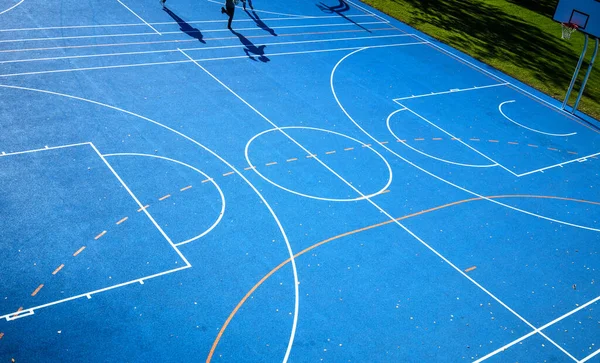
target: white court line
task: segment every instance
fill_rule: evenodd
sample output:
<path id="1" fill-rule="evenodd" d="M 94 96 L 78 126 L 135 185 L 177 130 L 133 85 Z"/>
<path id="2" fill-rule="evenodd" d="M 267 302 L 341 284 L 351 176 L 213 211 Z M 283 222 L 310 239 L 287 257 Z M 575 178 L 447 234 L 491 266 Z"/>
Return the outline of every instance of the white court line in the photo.
<path id="1" fill-rule="evenodd" d="M 57 73 L 94 70 L 106 69 L 125 68 L 143 66 L 165 65 L 172 64 L 189 63 L 193 61 L 188 60 L 183 60 L 179 61 L 171 61 L 120 65 L 110 66 L 90 67 L 54 70 L 46 71 L 28 72 L 0 75 L 0 77 L 8 77 L 29 75 Z M 268 54 L 266 56 L 270 57 L 277 56 L 296 55 L 332 52 L 358 49 L 360 47 L 348 47 L 344 48 L 327 49 L 308 51 L 288 52 Z M 246 55 L 240 56 L 223 57 L 213 58 L 195 59 L 194 61 L 218 61 L 222 60 L 245 59 L 249 57 Z M 389 44 L 377 46 L 371 46 L 371 48 L 375 48 L 397 46 L 404 46 L 426 44 L 422 42 L 417 42 L 413 43 Z"/>
<path id="2" fill-rule="evenodd" d="M 459 56 L 454 54 L 447 50 L 425 39 L 420 36 L 415 34 L 414 37 L 422 40 L 426 42 L 431 46 L 436 48 L 447 55 L 451 57 L 459 60 L 484 73 L 497 80 L 508 83 L 512 87 L 536 99 L 542 103 L 548 105 L 552 109 L 556 111 L 574 121 L 588 128 L 593 131 L 598 133 L 598 131 L 594 129 L 590 126 L 582 123 L 567 111 L 558 106 L 553 104 L 514 84 L 506 80 L 501 77 L 496 75 L 491 72 L 486 70 Z"/>
<path id="3" fill-rule="evenodd" d="M 512 346 L 549 327 L 579 311 L 596 302 L 600 300 L 600 295 L 594 299 L 568 312 L 546 324 L 519 338 L 501 347 L 479 359 L 472 363 L 479 363 L 495 355 L 504 351 Z"/>
<path id="4" fill-rule="evenodd" d="M 459 166 L 477 168 L 483 168 L 494 167 L 498 164 L 489 164 L 483 165 L 467 164 L 455 162 L 436 157 L 411 146 L 411 145 L 406 142 L 402 142 L 400 143 L 416 152 L 425 156 L 433 159 L 442 162 Z M 396 141 L 401 139 L 392 131 L 390 120 L 396 113 L 407 110 L 406 108 L 402 108 L 391 113 L 387 118 L 386 123 L 388 130 L 392 136 L 396 137 Z"/>
<path id="5" fill-rule="evenodd" d="M 478 287 L 524 322 L 534 329 L 535 327 L 477 282 L 469 276 L 440 253 L 429 245 L 372 200 L 372 199 L 368 198 L 366 200 L 392 221 L 412 236 L 423 245 L 439 257 L 450 266 Z M 282 133 L 286 137 L 309 155 L 313 154 L 301 144 L 289 135 L 283 130 L 246 101 L 216 77 L 198 63 L 193 62 L 200 68 L 251 109 L 262 118 Z M 339 179 L 361 196 L 366 197 L 363 193 L 346 180 L 325 163 L 316 156 L 313 158 L 333 174 Z M 567 355 L 577 361 L 576 359 L 551 339 L 540 332 L 545 338 L 559 348 Z M 289 345 L 284 358 L 284 363 L 288 360 L 291 349 L 291 345 Z M 191 59 L 186 53 L 182 52 L 186 56 Z"/>
<path id="6" fill-rule="evenodd" d="M 498 107 L 498 108 L 500 112 L 506 119 L 515 124 L 521 127 L 530 131 L 550 136 L 563 137 L 571 136 L 576 134 L 578 133 L 574 132 L 566 134 L 559 134 L 549 133 L 530 128 L 519 123 L 513 120 L 504 113 L 502 109 L 503 105 L 516 102 L 515 100 L 509 100 L 511 101 L 506 101 L 501 103 Z"/>
<path id="7" fill-rule="evenodd" d="M 4 153 L 0 154 L 0 158 L 1 157 L 24 154 L 37 152 L 44 151 L 59 149 L 78 146 L 87 145 L 91 145 L 91 143 L 89 142 L 85 142 L 81 143 L 78 143 L 66 145 L 51 147 L 22 151 L 16 152 Z"/>
<path id="8" fill-rule="evenodd" d="M 406 108 L 408 112 L 413 114 L 431 125 L 449 136 L 454 139 L 455 139 L 460 143 L 464 145 L 490 161 L 515 176 L 519 176 L 517 174 L 502 165 L 489 157 L 475 148 L 466 143 L 461 139 L 448 132 L 434 123 L 402 104 L 401 106 Z"/>
<path id="9" fill-rule="evenodd" d="M 0 15 L 1 15 L 11 10 L 20 5 L 21 5 L 21 2 L 22 4 L 24 0 L 19 1 L 17 4 L 16 4 L 9 8 L 1 12 L 0 11 Z"/>
<path id="10" fill-rule="evenodd" d="M 223 193 L 220 187 L 214 181 L 214 179 L 209 176 L 205 173 L 198 169 L 192 166 L 181 161 L 166 157 L 152 154 L 132 153 L 113 153 L 109 154 L 104 154 L 103 157 L 126 156 L 149 157 L 164 160 L 178 164 L 186 167 L 200 174 L 209 179 L 211 183 L 215 186 L 220 196 L 222 206 L 218 217 L 216 221 L 206 230 L 200 234 L 192 238 L 183 241 L 178 243 L 174 243 L 174 246 L 180 246 L 191 242 L 201 238 L 209 233 L 219 224 L 223 217 L 225 212 L 226 204 L 225 198 Z"/>
<path id="11" fill-rule="evenodd" d="M 78 49 L 83 48 L 110 47 L 115 46 L 142 45 L 158 44 L 179 43 L 198 42 L 198 39 L 176 39 L 174 40 L 165 40 L 134 42 L 108 43 L 65 46 L 45 47 L 12 49 L 0 50 L 0 53 L 9 53 L 33 51 L 50 50 Z M 339 31 L 310 32 L 285 34 L 285 36 L 323 35 L 328 34 L 342 34 L 350 32 L 361 32 L 361 30 L 343 30 Z M 221 40 L 240 39 L 237 37 L 216 37 L 214 38 L 205 38 L 206 41 L 211 40 Z M 378 28 L 370 29 L 372 32 L 377 31 L 388 31 L 393 29 L 389 27 L 385 28 Z M 251 39 L 262 38 L 271 38 L 271 35 L 264 35 L 260 36 L 247 36 Z M 413 34 L 405 34 L 409 36 Z"/>
<path id="12" fill-rule="evenodd" d="M 61 40 L 76 39 L 102 38 L 109 37 L 143 36 L 156 36 L 156 33 L 128 33 L 126 34 L 108 34 L 94 35 L 72 36 L 38 38 L 16 39 L 0 40 L 0 43 L 29 42 L 34 41 Z M 350 23 L 322 24 L 308 25 L 297 25 L 289 26 L 271 27 L 271 29 L 289 29 L 308 28 L 331 27 L 343 26 L 344 27 L 356 25 L 362 25 L 385 24 L 378 21 L 376 22 Z M 230 32 L 230 29 L 210 29 L 200 31 L 202 34 L 220 32 Z M 167 35 L 176 34 L 183 35 L 182 31 L 172 31 L 168 32 L 157 33 L 160 35 Z M 249 28 L 244 28 L 236 29 L 236 31 L 258 30 L 261 28 L 254 27 Z"/>
<path id="13" fill-rule="evenodd" d="M 381 144 L 382 147 L 408 164 L 440 181 L 480 198 L 494 203 L 529 215 L 563 224 L 599 232 L 599 229 L 576 225 L 539 215 L 517 208 L 499 202 L 478 194 L 444 179 L 413 163 L 395 152 L 385 145 Z M 343 61 L 354 54 L 370 48 L 366 47 L 349 53 L 340 59 L 333 69 L 330 76 L 330 85 L 332 93 L 341 110 L 354 125 L 366 135 L 374 141 L 380 143 L 375 137 L 370 134 L 353 119 L 343 106 L 339 100 L 336 93 L 333 81 L 336 70 Z M 509 307 L 460 269 L 454 267 L 456 271 L 461 274 L 512 313 L 534 329 L 536 328 L 532 324 L 525 320 L 513 310 Z M 541 335 L 575 361 L 577 361 L 573 356 L 540 331 Z M 435 251 L 421 240 L 409 231 L 414 237 L 431 250 Z"/>
<path id="14" fill-rule="evenodd" d="M 249 11 L 260 12 L 275 15 L 286 16 L 295 18 L 298 17 L 302 17 L 303 15 L 274 12 L 263 10 L 252 9 Z M 214 0 L 206 0 L 209 2 L 217 4 L 221 6 L 223 5 L 223 1 L 219 2 Z M 238 5 L 239 6 L 234 6 L 238 9 L 242 9 L 242 7 Z"/>
<path id="15" fill-rule="evenodd" d="M 97 28 L 124 27 L 145 26 L 148 24 L 153 25 L 178 25 L 179 23 L 175 21 L 171 21 L 167 22 L 159 22 L 137 23 L 111 24 L 85 25 L 65 26 L 47 27 L 25 28 L 0 29 L 0 32 L 34 31 L 43 30 L 55 30 L 74 29 Z M 339 18 L 339 16 L 296 16 L 298 17 L 286 18 L 270 18 L 260 19 L 263 21 L 300 20 L 311 19 L 324 19 Z M 221 23 L 225 23 L 229 20 L 225 19 L 226 20 L 212 20 L 190 21 L 186 21 L 187 24 Z M 241 22 L 256 22 L 252 19 L 236 19 L 233 23 L 235 24 Z M 360 15 L 352 15 L 346 17 L 373 17 L 370 15 L 362 14 Z"/>
<path id="16" fill-rule="evenodd" d="M 600 349 L 598 349 L 598 350 L 579 361 L 579 363 L 583 363 L 588 361 L 592 358 L 600 354 Z"/>
<path id="17" fill-rule="evenodd" d="M 128 10 L 145 24 L 149 27 L 155 32 L 159 35 L 161 35 L 162 34 L 153 27 L 153 26 L 148 23 L 136 13 L 132 10 L 120 0 L 117 0 L 118 2 Z"/>
<path id="18" fill-rule="evenodd" d="M 599 156 L 600 152 L 596 153 L 580 157 L 577 158 L 572 160 L 557 164 L 552 165 L 542 168 L 531 171 L 525 173 L 519 174 L 516 176 L 520 177 L 532 174 L 538 172 L 539 172 L 553 168 L 560 167 L 564 165 L 565 165 L 576 162 L 581 162 L 581 160 L 593 157 Z"/>
<path id="19" fill-rule="evenodd" d="M 135 55 L 165 53 L 179 53 L 178 49 L 168 49 L 166 50 L 143 51 L 131 52 L 109 53 L 69 56 L 39 58 L 23 59 L 0 61 L 0 64 L 29 62 L 71 59 L 76 59 L 100 57 Z M 260 44 L 266 46 L 299 44 L 322 43 L 341 41 L 347 41 L 373 39 L 378 39 L 404 37 L 407 36 L 402 34 L 393 34 L 391 35 L 355 37 L 310 40 L 300 41 L 282 42 L 262 43 Z M 187 51 L 224 49 L 239 48 L 243 48 L 247 46 L 243 44 L 237 44 L 235 45 L 206 47 L 182 48 L 182 50 Z"/>
<path id="20" fill-rule="evenodd" d="M 99 156 L 105 164 L 119 181 L 132 198 L 138 205 L 157 229 L 163 237 L 164 237 L 174 250 L 186 264 L 189 268 L 191 265 L 185 257 L 174 244 L 170 238 L 159 225 L 148 211 L 148 208 L 143 208 L 144 206 L 135 195 L 128 186 L 121 178 L 102 154 L 98 150 L 92 142 L 90 145 Z"/>
<path id="21" fill-rule="evenodd" d="M 427 94 L 409 96 L 407 97 L 397 98 L 392 101 L 396 102 L 404 100 L 417 98 L 434 96 L 438 95 L 454 93 L 469 91 L 483 89 L 487 88 L 503 86 L 508 85 L 508 83 L 501 83 L 499 84 L 495 84 L 483 86 L 476 86 L 471 88 L 459 89 L 453 89 L 449 91 L 438 92 L 434 92 Z"/>
<path id="22" fill-rule="evenodd" d="M 45 90 L 16 86 L 0 84 L 2 88 L 25 90 L 58 96 L 85 102 L 104 107 L 130 115 L 165 129 L 189 141 L 212 155 L 226 165 L 229 169 L 234 171 L 256 194 L 272 216 L 284 240 L 288 252 L 293 274 L 294 284 L 294 311 L 292 329 L 290 336 L 289 345 L 293 344 L 298 321 L 299 311 L 299 282 L 297 269 L 293 249 L 283 226 L 277 215 L 269 203 L 255 186 L 245 177 L 246 176 L 230 163 L 215 152 L 192 138 L 183 133 L 158 122 L 138 114 L 113 106 L 99 102 L 75 96 Z"/>
<path id="23" fill-rule="evenodd" d="M 25 311 L 32 312 L 23 316 L 27 316 L 32 315 L 35 310 L 39 310 L 47 307 L 59 304 L 84 297 L 90 298 L 92 295 L 100 293 L 132 284 L 137 283 L 141 280 L 147 280 L 186 269 L 192 266 L 183 266 L 178 268 L 147 276 L 115 285 L 100 289 L 80 294 L 70 297 L 63 299 L 40 305 L 25 309 L 20 312 L 19 316 L 12 318 L 13 314 L 14 315 L 18 313 L 16 311 L 12 313 L 0 316 L 0 319 L 5 319 L 8 321 L 13 320 L 20 317 Z"/>
<path id="24" fill-rule="evenodd" d="M 387 23 L 390 23 L 390 21 L 382 17 L 363 7 L 358 5 L 355 3 L 349 0 L 343 0 L 346 2 L 350 4 L 354 7 L 359 9 L 369 14 L 382 20 Z"/>

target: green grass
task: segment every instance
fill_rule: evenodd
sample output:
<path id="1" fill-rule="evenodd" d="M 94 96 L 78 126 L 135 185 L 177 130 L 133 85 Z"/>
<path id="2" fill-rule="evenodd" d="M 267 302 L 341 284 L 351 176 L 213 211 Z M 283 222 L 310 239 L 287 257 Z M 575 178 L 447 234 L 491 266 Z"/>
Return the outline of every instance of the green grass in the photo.
<path id="1" fill-rule="evenodd" d="M 558 0 L 362 0 L 362 1 L 419 30 L 561 101 L 563 100 L 583 46 L 584 36 L 579 33 L 574 34 L 570 41 L 561 40 L 561 25 L 551 20 Z M 578 109 L 600 120 L 600 55 L 596 62 L 596 67 L 592 72 Z M 580 76 L 570 100 L 570 104 L 574 103 L 579 85 L 588 68 L 585 62 Z M 590 38 L 587 59 L 591 58 L 594 42 Z"/>

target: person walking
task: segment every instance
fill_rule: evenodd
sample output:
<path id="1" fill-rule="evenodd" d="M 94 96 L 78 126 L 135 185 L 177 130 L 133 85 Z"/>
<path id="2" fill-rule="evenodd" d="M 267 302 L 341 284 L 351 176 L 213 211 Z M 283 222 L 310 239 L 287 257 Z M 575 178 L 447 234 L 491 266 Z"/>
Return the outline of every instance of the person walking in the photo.
<path id="1" fill-rule="evenodd" d="M 225 7 L 221 7 L 221 13 L 226 14 L 229 16 L 228 25 L 228 29 L 232 30 L 231 26 L 235 10 L 235 0 L 226 0 Z"/>

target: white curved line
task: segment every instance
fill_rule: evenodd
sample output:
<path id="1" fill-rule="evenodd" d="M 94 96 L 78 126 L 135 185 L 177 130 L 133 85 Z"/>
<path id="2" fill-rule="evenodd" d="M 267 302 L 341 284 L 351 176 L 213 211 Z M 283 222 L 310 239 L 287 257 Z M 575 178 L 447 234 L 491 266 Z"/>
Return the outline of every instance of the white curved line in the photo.
<path id="1" fill-rule="evenodd" d="M 184 166 L 193 170 L 201 174 L 215 186 L 219 193 L 221 198 L 222 207 L 218 217 L 216 221 L 211 225 L 209 229 L 198 235 L 182 242 L 174 243 L 175 246 L 178 246 L 186 244 L 196 240 L 206 235 L 216 227 L 220 222 L 223 217 L 225 210 L 226 204 L 224 195 L 220 187 L 215 183 L 213 178 L 208 175 L 200 170 L 192 166 L 181 161 L 162 156 L 150 154 L 136 153 L 112 153 L 110 154 L 104 154 L 103 157 L 124 156 L 133 156 L 148 157 L 160 159 L 169 161 Z"/>
<path id="2" fill-rule="evenodd" d="M 266 181 L 276 187 L 293 194 L 312 199 L 325 201 L 338 202 L 350 202 L 368 199 L 383 193 L 391 184 L 393 176 L 393 173 L 391 167 L 385 158 L 375 150 L 360 141 L 346 135 L 334 131 L 312 127 L 292 126 L 284 127 L 269 129 L 261 132 L 252 137 L 247 143 L 245 149 L 245 154 L 246 160 L 253 171 Z M 287 129 L 306 129 L 334 134 L 351 140 L 359 144 L 360 144 L 374 152 L 382 159 L 388 168 L 389 176 L 387 184 L 381 189 L 375 193 L 351 199 L 337 198 L 326 198 L 300 193 L 282 186 L 272 181 L 259 172 L 257 168 L 251 163 L 249 155 L 249 146 L 255 139 L 269 132 L 279 131 Z"/>
<path id="3" fill-rule="evenodd" d="M 309 16 L 300 15 L 294 14 L 289 14 L 283 13 L 273 12 L 262 10 L 250 9 L 255 12 L 260 12 L 268 14 L 278 15 L 292 17 L 300 18 L 309 17 Z M 209 2 L 221 5 L 223 5 L 223 1 L 219 2 L 214 0 L 206 0 Z M 238 5 L 236 8 L 243 8 Z"/>
<path id="4" fill-rule="evenodd" d="M 451 161 L 436 157 L 428 154 L 424 152 L 413 147 L 405 142 L 401 142 L 401 143 L 414 151 L 423 155 L 430 158 L 443 162 L 459 166 L 478 168 L 485 168 L 498 166 L 498 164 L 477 165 L 471 164 L 465 164 Z M 389 131 L 397 140 L 401 140 L 392 130 L 390 124 L 391 117 L 397 113 L 405 109 L 398 109 L 390 114 L 386 120 L 386 124 Z"/>
<path id="5" fill-rule="evenodd" d="M 294 254 L 286 233 L 278 217 L 268 202 L 260 192 L 241 172 L 215 152 L 188 136 L 176 130 L 151 119 L 123 109 L 99 102 L 79 97 L 45 90 L 0 84 L 0 87 L 12 89 L 18 89 L 48 94 L 65 97 L 98 105 L 122 112 L 141 119 L 156 125 L 174 133 L 193 143 L 208 152 L 214 156 L 226 165 L 245 181 L 253 190 L 258 196 L 272 215 L 284 239 L 288 252 L 293 272 L 295 297 L 293 322 L 286 352 L 286 357 L 293 344 L 297 327 L 299 311 L 299 283 L 297 269 Z"/>
<path id="6" fill-rule="evenodd" d="M 18 6 L 25 1 L 23 0 L 21 0 L 21 1 L 9 8 L 1 12 L 0 11 L 0 15 L 1 15 L 13 9 Z"/>
<path id="7" fill-rule="evenodd" d="M 600 229 L 567 222 L 548 217 L 524 210 L 486 197 L 470 190 L 455 184 L 413 163 L 409 160 L 401 156 L 385 145 L 380 143 L 375 137 L 370 134 L 353 119 L 342 105 L 337 96 L 333 83 L 335 72 L 339 65 L 350 56 L 358 52 L 368 49 L 370 47 L 364 47 L 351 52 L 342 58 L 338 62 L 334 67 L 331 73 L 330 80 L 330 86 L 334 97 L 340 108 L 352 123 L 366 135 L 373 140 L 378 143 L 389 152 L 396 156 L 405 162 L 430 176 L 467 193 L 490 202 L 519 212 L 532 216 L 561 224 L 592 231 L 600 232 Z"/>
<path id="8" fill-rule="evenodd" d="M 515 124 L 530 131 L 550 136 L 560 137 L 564 137 L 571 136 L 576 134 L 578 133 L 574 132 L 567 134 L 557 134 L 549 133 L 530 128 L 519 123 L 518 123 L 510 118 L 503 112 L 502 107 L 505 104 L 509 103 L 513 103 L 516 101 L 514 100 L 509 100 L 511 101 L 506 101 L 502 103 L 498 106 L 498 108 L 500 112 L 506 119 Z"/>

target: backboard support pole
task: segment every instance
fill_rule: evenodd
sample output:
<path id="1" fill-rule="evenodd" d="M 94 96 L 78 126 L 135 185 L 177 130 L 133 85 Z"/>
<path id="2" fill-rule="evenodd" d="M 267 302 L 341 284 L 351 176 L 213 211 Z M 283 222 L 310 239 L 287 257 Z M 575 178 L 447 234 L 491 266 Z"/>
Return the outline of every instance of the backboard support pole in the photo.
<path id="1" fill-rule="evenodd" d="M 591 59 L 584 79 L 579 92 L 578 96 L 574 105 L 571 113 L 573 114 L 576 112 L 579 103 L 583 94 L 592 69 L 597 55 L 598 53 L 599 44 L 599 40 L 597 37 L 595 40 L 595 47 L 594 52 Z"/>
<path id="2" fill-rule="evenodd" d="M 571 81 L 566 94 L 562 107 L 563 111 L 565 109 L 571 93 L 582 65 L 587 50 L 588 42 L 589 38 L 587 34 L 584 34 L 585 36 L 584 46 L 577 65 L 575 70 Z M 574 114 L 574 109 L 573 112 Z"/>

